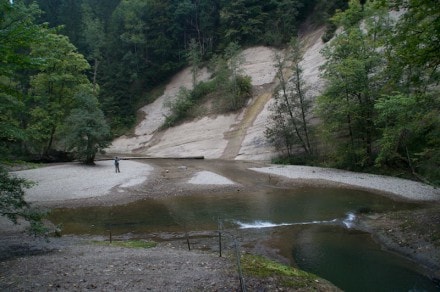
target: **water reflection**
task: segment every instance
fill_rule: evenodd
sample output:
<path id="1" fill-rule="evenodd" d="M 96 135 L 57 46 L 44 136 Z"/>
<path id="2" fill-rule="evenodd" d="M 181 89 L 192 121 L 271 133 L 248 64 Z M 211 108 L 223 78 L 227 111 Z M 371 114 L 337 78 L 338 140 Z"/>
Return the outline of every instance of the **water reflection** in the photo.
<path id="1" fill-rule="evenodd" d="M 354 230 L 349 230 L 336 226 L 309 226 L 291 234 L 295 236 L 293 242 L 292 255 L 299 267 L 328 279 L 346 291 L 438 291 L 434 284 L 416 271 L 413 263 L 396 255 L 391 255 L 378 247 L 369 234 Z"/>
<path id="2" fill-rule="evenodd" d="M 370 235 L 351 229 L 356 219 L 355 214 L 367 211 L 378 212 L 416 208 L 415 204 L 397 202 L 388 198 L 366 192 L 332 188 L 273 189 L 267 188 L 252 193 L 238 192 L 200 196 L 177 197 L 160 200 L 143 200 L 123 206 L 70 209 L 56 209 L 51 216 L 51 220 L 55 223 L 64 225 L 63 232 L 72 234 L 105 234 L 107 230 L 112 230 L 113 234 L 141 234 L 159 232 L 180 232 L 186 229 L 193 231 L 216 230 L 219 217 L 225 221 L 228 228 L 271 228 L 276 231 L 276 236 L 281 244 L 280 253 L 302 268 L 328 279 L 347 291 L 403 291 L 415 288 L 429 291 L 437 289 L 432 283 L 412 267 L 411 263 L 399 257 L 384 251 L 372 241 Z M 265 237 L 272 235 L 261 230 Z"/>

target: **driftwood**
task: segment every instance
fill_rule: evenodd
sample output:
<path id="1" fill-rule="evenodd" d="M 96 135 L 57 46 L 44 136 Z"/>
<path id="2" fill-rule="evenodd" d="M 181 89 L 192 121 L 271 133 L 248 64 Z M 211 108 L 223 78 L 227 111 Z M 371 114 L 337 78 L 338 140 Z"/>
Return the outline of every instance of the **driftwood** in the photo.
<path id="1" fill-rule="evenodd" d="M 181 160 L 188 159 L 197 159 L 201 160 L 205 159 L 204 156 L 196 156 L 176 157 L 160 157 L 140 156 L 128 156 L 126 157 L 118 156 L 119 160 L 135 160 L 152 159 L 150 160 L 159 159 L 183 159 Z M 107 157 L 109 158 L 103 158 L 95 159 L 95 161 L 101 161 L 112 160 L 115 158 L 111 157 Z"/>

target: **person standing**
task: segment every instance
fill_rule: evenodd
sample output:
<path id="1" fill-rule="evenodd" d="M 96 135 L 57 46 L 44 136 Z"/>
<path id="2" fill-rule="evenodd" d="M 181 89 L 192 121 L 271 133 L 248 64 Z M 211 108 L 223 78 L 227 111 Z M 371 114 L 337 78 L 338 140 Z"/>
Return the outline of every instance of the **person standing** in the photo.
<path id="1" fill-rule="evenodd" d="M 120 173 L 119 164 L 119 160 L 121 160 L 117 157 L 115 157 L 114 162 L 115 167 L 115 171 L 116 173 Z"/>

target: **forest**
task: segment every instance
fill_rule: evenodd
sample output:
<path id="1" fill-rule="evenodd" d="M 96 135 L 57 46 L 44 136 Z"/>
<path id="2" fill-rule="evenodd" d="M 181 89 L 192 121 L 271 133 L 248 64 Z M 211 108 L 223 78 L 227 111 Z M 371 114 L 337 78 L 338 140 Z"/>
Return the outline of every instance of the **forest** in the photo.
<path id="1" fill-rule="evenodd" d="M 232 48 L 263 45 L 300 51 L 291 42 L 292 37 L 297 37 L 300 26 L 306 21 L 312 26 L 328 26 L 325 42 L 332 39 L 323 53 L 327 61 L 321 70 L 327 86 L 314 107 L 302 103 L 299 108 L 303 118 L 299 120 L 291 113 L 285 118 L 280 114 L 274 116 L 277 131 L 268 130 L 268 138 L 287 150 L 298 144 L 302 148 L 301 163 L 329 166 L 355 170 L 398 174 L 404 172 L 417 179 L 434 184 L 440 184 L 440 102 L 439 98 L 440 32 L 440 6 L 436 0 L 378 0 L 374 1 L 316 0 L 160 0 L 62 0 L 16 1 L 0 0 L 0 147 L 2 159 L 49 160 L 55 156 L 60 160 L 69 160 L 71 154 L 87 163 L 92 163 L 96 154 L 108 145 L 114 136 L 127 132 L 135 123 L 137 108 L 155 99 L 155 92 L 176 72 L 185 66 L 206 64 L 228 55 Z M 292 71 L 297 73 L 296 88 L 301 89 L 301 55 L 291 54 Z M 292 93 L 287 90 L 279 98 L 298 108 L 296 100 L 303 101 L 301 90 Z M 309 125 L 305 115 L 316 115 L 321 121 L 320 125 Z M 288 151 L 286 161 L 298 161 L 296 153 Z M 286 106 L 280 103 L 279 114 L 285 111 Z M 242 80 L 243 93 L 247 90 L 246 80 Z"/>

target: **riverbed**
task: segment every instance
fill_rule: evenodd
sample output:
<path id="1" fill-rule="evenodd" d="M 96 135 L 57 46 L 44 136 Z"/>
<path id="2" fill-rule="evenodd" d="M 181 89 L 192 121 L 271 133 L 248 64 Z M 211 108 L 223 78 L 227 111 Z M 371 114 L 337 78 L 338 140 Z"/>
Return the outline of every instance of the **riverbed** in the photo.
<path id="1" fill-rule="evenodd" d="M 415 199 L 418 203 L 427 201 L 434 205 L 438 196 L 438 191 L 422 184 L 392 178 L 317 168 L 268 166 L 261 163 L 249 162 L 174 160 L 164 159 L 163 160 L 121 161 L 121 171 L 126 173 L 125 178 L 113 172 L 111 161 L 100 162 L 96 168 L 83 169 L 81 165 L 62 165 L 55 169 L 47 168 L 31 171 L 39 174 L 40 183 L 46 191 L 45 197 L 39 197 L 39 192 L 30 192 L 29 197 L 36 204 L 58 208 L 65 207 L 83 207 L 92 208 L 85 212 L 101 218 L 115 217 L 104 209 L 109 208 L 120 215 L 121 205 L 126 205 L 132 202 L 147 201 L 146 206 L 157 212 L 170 215 L 170 204 L 175 206 L 171 215 L 173 221 L 181 221 L 178 227 L 181 231 L 182 223 L 192 212 L 190 207 L 199 202 L 198 211 L 208 213 L 210 225 L 199 230 L 195 226 L 193 221 L 183 224 L 190 227 L 189 231 L 200 231 L 215 230 L 216 218 L 226 217 L 221 213 L 226 207 L 221 203 L 232 204 L 224 200 L 226 193 L 236 205 L 237 201 L 250 206 L 249 210 L 279 210 L 294 205 L 304 206 L 293 212 L 286 212 L 294 214 L 316 208 L 307 201 L 315 195 L 304 195 L 302 200 L 287 203 L 282 201 L 269 209 L 268 193 L 261 190 L 293 190 L 297 193 L 301 190 L 330 190 L 331 195 L 319 196 L 312 200 L 326 207 L 345 196 L 351 197 L 357 196 L 353 194 L 343 195 L 348 189 L 358 194 L 357 199 L 364 196 L 366 201 L 329 215 L 321 217 L 323 212 L 319 211 L 319 216 L 314 215 L 308 218 L 269 218 L 264 212 L 252 217 L 233 218 L 236 230 L 242 224 L 273 224 L 262 231 L 261 226 L 245 232 L 252 234 L 259 234 L 260 239 L 250 244 L 248 239 L 246 244 L 251 249 L 265 245 L 273 248 L 286 249 L 287 253 L 277 253 L 274 257 L 288 258 L 291 264 L 303 266 L 309 269 L 301 260 L 303 247 L 294 247 L 299 240 L 285 244 L 286 240 L 282 240 L 283 244 L 276 246 L 276 240 L 286 229 L 291 236 L 304 238 L 307 228 L 314 229 L 316 224 L 298 224 L 302 223 L 320 222 L 320 228 L 336 228 L 341 236 L 349 234 L 348 238 L 358 238 L 352 234 L 370 238 L 371 244 L 380 248 L 367 233 L 354 229 L 348 230 L 344 224 L 349 212 L 364 213 L 357 217 L 358 221 L 366 214 L 371 225 L 377 215 L 386 212 L 409 210 L 405 207 L 383 209 L 365 203 L 372 203 L 377 198 L 402 206 L 409 203 L 400 202 Z M 69 189 L 68 180 L 63 181 L 63 177 L 46 181 L 42 178 L 51 176 L 43 173 L 55 170 L 59 174 L 63 168 L 75 172 L 81 181 L 77 188 L 81 190 L 77 194 Z M 101 233 L 111 227 L 115 233 L 119 223 L 110 221 L 101 226 L 93 223 L 91 229 Z M 120 234 L 136 234 L 132 229 L 135 219 L 131 218 L 128 223 L 122 225 L 129 229 L 121 229 Z M 162 226 L 146 233 L 177 232 L 180 230 L 168 230 Z M 58 185 L 52 195 L 47 195 L 47 185 Z M 101 180 L 110 181 L 114 180 L 114 185 L 109 188 L 104 186 Z M 240 207 L 237 215 L 247 215 Z M 257 248 L 259 250 L 271 254 L 270 249 Z M 65 233 L 79 233 L 71 231 L 67 225 Z M 435 267 L 430 266 L 428 270 L 435 273 Z M 78 209 L 70 213 L 80 212 L 88 209 Z M 391 247 L 393 242 L 381 241 Z M 165 202 L 169 207 L 157 207 Z M 134 203 L 140 210 L 149 208 L 141 208 L 139 203 Z M 283 195 L 292 199 L 295 194 Z M 75 225 L 75 221 L 71 217 L 68 221 Z M 438 256 L 438 250 L 429 252 Z M 168 229 L 173 225 L 165 222 Z M 189 199 L 186 204 L 178 203 Z M 155 228 L 161 225 L 155 222 Z M 272 234 L 265 237 L 260 234 Z M 425 273 L 417 269 L 416 273 Z M 420 264 L 425 268 L 427 263 Z M 159 214 L 154 218 L 162 218 Z M 211 203 L 206 202 L 210 197 Z M 416 252 L 423 253 L 423 249 Z M 84 215 L 73 216 L 77 218 Z M 323 272 L 313 271 L 318 274 Z"/>

